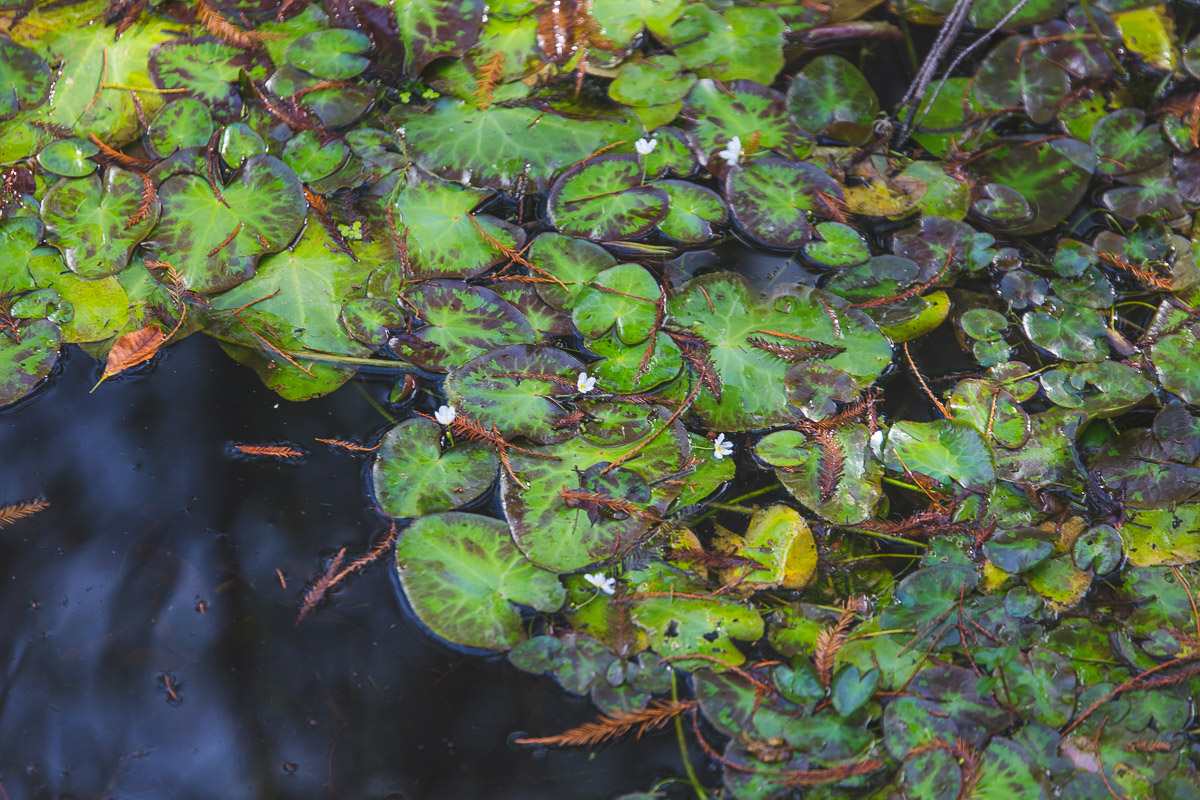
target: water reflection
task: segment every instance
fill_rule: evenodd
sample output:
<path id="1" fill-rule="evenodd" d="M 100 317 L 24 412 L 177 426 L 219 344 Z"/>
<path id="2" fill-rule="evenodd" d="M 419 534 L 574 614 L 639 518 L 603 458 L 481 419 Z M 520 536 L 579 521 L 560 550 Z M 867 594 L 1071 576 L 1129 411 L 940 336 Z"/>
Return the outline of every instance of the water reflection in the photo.
<path id="1" fill-rule="evenodd" d="M 94 361 L 72 352 L 55 386 L 0 418 L 0 502 L 44 495 L 52 507 L 0 532 L 0 786 L 11 800 L 60 797 L 163 798 L 597 798 L 648 788 L 655 778 L 677 772 L 678 757 L 670 734 L 608 748 L 591 759 L 586 753 L 553 753 L 538 759 L 506 747 L 513 730 L 552 733 L 591 717 L 590 705 L 564 697 L 549 681 L 519 674 L 502 662 L 466 657 L 433 644 L 400 610 L 387 568 L 373 567 L 297 628 L 294 622 L 303 582 L 319 567 L 318 554 L 343 546 L 360 553 L 383 524 L 363 510 L 361 460 L 324 451 L 312 437 L 363 438 L 382 421 L 361 393 L 349 387 L 329 398 L 296 407 L 283 403 L 201 336 L 176 346 L 148 378 L 110 381 L 89 397 L 96 375 Z M 304 466 L 231 461 L 222 452 L 230 442 L 297 441 L 313 454 Z"/>

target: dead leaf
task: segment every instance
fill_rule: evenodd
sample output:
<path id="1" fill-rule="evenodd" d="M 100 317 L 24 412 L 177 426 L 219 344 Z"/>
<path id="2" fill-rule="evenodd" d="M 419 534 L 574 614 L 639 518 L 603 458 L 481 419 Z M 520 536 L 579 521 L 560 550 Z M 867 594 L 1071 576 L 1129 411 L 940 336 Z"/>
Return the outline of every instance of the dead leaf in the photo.
<path id="1" fill-rule="evenodd" d="M 165 340 L 161 329 L 152 325 L 139 330 L 128 333 L 122 336 L 115 342 L 110 350 L 103 375 L 92 391 L 106 379 L 153 358 Z"/>

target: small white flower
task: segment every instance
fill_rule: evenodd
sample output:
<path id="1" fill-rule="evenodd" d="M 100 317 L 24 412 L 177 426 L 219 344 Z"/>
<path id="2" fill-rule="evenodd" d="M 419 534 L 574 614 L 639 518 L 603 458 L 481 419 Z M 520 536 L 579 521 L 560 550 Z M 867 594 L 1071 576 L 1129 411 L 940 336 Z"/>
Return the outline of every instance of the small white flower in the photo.
<path id="1" fill-rule="evenodd" d="M 716 154 L 726 162 L 728 166 L 735 166 L 744 152 L 740 140 L 739 136 L 733 136 L 729 141 L 725 149 Z"/>
<path id="2" fill-rule="evenodd" d="M 591 377 L 585 372 L 581 372 L 578 377 L 577 382 L 577 388 L 580 393 L 589 393 L 594 390 L 597 381 L 596 377 Z"/>
<path id="3" fill-rule="evenodd" d="M 455 419 L 457 415 L 456 409 L 452 406 L 442 405 L 434 412 L 434 417 L 437 422 L 444 426 L 449 426 Z"/>
<path id="4" fill-rule="evenodd" d="M 732 454 L 734 447 L 732 443 L 726 440 L 725 435 L 722 433 L 719 434 L 714 442 L 714 459 L 719 460 Z"/>
<path id="5" fill-rule="evenodd" d="M 643 156 L 648 155 L 655 149 L 658 143 L 657 139 L 649 139 L 643 138 L 636 141 L 634 146 L 637 153 Z"/>
<path id="6" fill-rule="evenodd" d="M 614 578 L 606 576 L 602 573 L 590 573 L 584 575 L 584 580 L 606 594 L 611 595 L 615 593 L 616 582 Z"/>

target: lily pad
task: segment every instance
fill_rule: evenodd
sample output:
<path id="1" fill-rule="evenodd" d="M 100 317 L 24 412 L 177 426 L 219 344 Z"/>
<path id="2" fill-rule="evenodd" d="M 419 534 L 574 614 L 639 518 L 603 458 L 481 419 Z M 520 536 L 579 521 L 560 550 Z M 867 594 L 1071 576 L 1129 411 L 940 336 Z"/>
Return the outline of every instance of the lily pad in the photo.
<path id="1" fill-rule="evenodd" d="M 400 40 L 404 48 L 404 68 L 407 75 L 417 77 L 429 63 L 436 59 L 464 54 L 476 41 L 486 12 L 483 0 L 398 0 L 390 5 L 393 11 Z"/>
<path id="2" fill-rule="evenodd" d="M 110 167 L 103 179 L 96 175 L 78 179 L 60 179 L 47 191 L 42 203 L 42 218 L 45 224 L 47 243 L 57 246 L 62 252 L 67 266 L 78 275 L 89 279 L 118 273 L 128 264 L 132 250 L 154 226 L 158 218 L 158 202 L 152 199 L 142 214 L 144 184 L 136 175 L 120 169 Z"/>
<path id="3" fill-rule="evenodd" d="M 61 339 L 58 326 L 46 319 L 37 319 L 19 326 L 17 330 L 0 332 L 0 407 L 12 403 L 29 393 L 52 372 L 57 361 Z"/>
<path id="4" fill-rule="evenodd" d="M 548 444 L 570 436 L 574 432 L 561 424 L 571 414 L 566 405 L 553 399 L 554 395 L 572 395 L 577 377 L 584 367 L 582 362 L 560 350 L 536 345 L 518 344 L 492 350 L 469 361 L 452 371 L 444 386 L 448 402 L 467 416 L 489 429 L 494 425 L 505 437 L 524 436 L 537 443 Z"/>
<path id="5" fill-rule="evenodd" d="M 149 71 L 155 87 L 160 89 L 183 90 L 178 96 L 193 97 L 204 102 L 215 119 L 224 122 L 234 122 L 241 114 L 243 101 L 236 85 L 243 75 L 253 81 L 265 81 L 271 73 L 271 61 L 263 55 L 236 48 L 211 35 L 188 39 L 176 39 L 156 45 L 150 52 Z"/>
<path id="6" fill-rule="evenodd" d="M 508 650 L 527 638 L 514 603 L 549 612 L 557 610 L 565 600 L 565 592 L 554 573 L 539 568 L 528 562 L 511 543 L 506 525 L 497 520 L 457 511 L 420 517 L 402 532 L 396 546 L 396 562 L 403 590 L 416 616 L 437 635 L 453 644 L 496 650 Z"/>
<path id="7" fill-rule="evenodd" d="M 564 233 L 596 240 L 624 240 L 636 238 L 650 231 L 666 218 L 669 196 L 661 189 L 642 185 L 643 170 L 637 157 L 628 155 L 603 155 L 567 170 L 555 183 L 548 198 L 548 216 L 551 223 Z"/>
<path id="8" fill-rule="evenodd" d="M 801 246 L 812 238 L 813 232 L 809 219 L 811 214 L 828 214 L 832 204 L 841 198 L 842 191 L 838 184 L 823 171 L 812 164 L 777 158 L 758 159 L 744 167 L 730 169 L 725 181 L 725 193 L 735 222 L 753 238 L 765 245 L 781 249 L 791 249 Z"/>
<path id="9" fill-rule="evenodd" d="M 161 158 L 165 158 L 184 148 L 203 146 L 208 142 L 214 129 L 213 120 L 205 103 L 195 98 L 185 97 L 166 104 L 151 120 L 144 137 L 147 149 L 151 155 Z"/>
<path id="10" fill-rule="evenodd" d="M 997 478 L 991 451 L 981 434 L 973 426 L 949 418 L 926 423 L 899 421 L 889 431 L 885 448 L 885 463 L 888 469 L 903 472 L 905 467 L 917 474 L 923 474 L 943 484 L 955 483 L 965 488 L 984 488 Z"/>
<path id="11" fill-rule="evenodd" d="M 96 165 L 91 159 L 99 152 L 96 145 L 86 140 L 70 138 L 53 142 L 42 149 L 38 155 L 38 163 L 49 172 L 66 177 L 81 177 L 89 175 L 96 171 Z"/>
<path id="12" fill-rule="evenodd" d="M 446 372 L 482 354 L 505 345 L 535 342 L 536 334 L 523 315 L 511 304 L 489 289 L 454 281 L 432 281 L 422 283 L 404 292 L 402 296 L 406 307 L 417 309 L 425 325 L 392 342 L 391 347 L 400 356 L 430 370 Z"/>
<path id="13" fill-rule="evenodd" d="M 165 180 L 158 190 L 162 211 L 160 222 L 143 244 L 159 260 L 167 261 L 182 273 L 190 290 L 202 293 L 219 292 L 241 283 L 253 275 L 258 260 L 265 254 L 280 251 L 289 245 L 304 221 L 307 209 L 300 181 L 284 163 L 270 155 L 259 155 L 249 158 L 230 183 L 215 194 L 208 180 L 193 174 L 177 174 Z"/>
<path id="14" fill-rule="evenodd" d="M 849 61 L 835 55 L 823 55 L 811 60 L 789 85 L 787 95 L 788 110 L 792 118 L 801 129 L 812 135 L 823 135 L 829 138 L 849 143 L 863 144 L 871 138 L 874 124 L 879 113 L 879 104 L 874 92 L 865 78 Z"/>
<path id="15" fill-rule="evenodd" d="M 0 86 L 6 87 L 0 91 L 0 120 L 11 118 L 20 110 L 34 108 L 40 105 L 46 100 L 51 84 L 51 71 L 46 62 L 33 51 L 14 42 L 4 35 L 0 40 Z"/>
<path id="16" fill-rule="evenodd" d="M 572 311 L 572 318 L 576 326 L 586 337 L 597 338 L 612 330 L 624 344 L 634 345 L 644 341 L 655 329 L 661 290 L 654 278 L 647 270 L 636 264 L 626 263 L 611 267 L 598 274 L 581 294 Z"/>
<path id="17" fill-rule="evenodd" d="M 705 243 L 714 237 L 714 227 L 724 224 L 728 218 L 728 212 L 720 195 L 709 189 L 687 181 L 666 180 L 654 182 L 653 186 L 665 192 L 670 200 L 667 214 L 658 227 L 663 234 L 677 241 L 689 244 Z"/>
<path id="18" fill-rule="evenodd" d="M 496 455 L 486 445 L 476 442 L 465 442 L 443 450 L 441 444 L 441 428 L 436 422 L 420 417 L 414 417 L 392 428 L 385 436 L 377 453 L 372 469 L 372 477 L 376 502 L 383 511 L 393 517 L 417 517 L 441 511 L 447 511 L 472 502 L 491 486 L 496 476 L 499 464 Z"/>
<path id="19" fill-rule="evenodd" d="M 412 167 L 404 185 L 397 190 L 393 203 L 397 227 L 407 236 L 409 260 L 422 277 L 432 278 L 472 277 L 499 263 L 509 260 L 509 253 L 520 250 L 525 241 L 523 229 L 487 215 L 470 213 L 475 208 L 492 195 L 491 191 L 466 187 L 437 178 Z"/>
<path id="20" fill-rule="evenodd" d="M 290 43 L 286 55 L 288 62 L 293 66 L 320 78 L 335 80 L 344 80 L 355 77 L 367 68 L 370 60 L 363 55 L 371 50 L 371 41 L 367 35 L 359 31 L 333 28 L 311 32 Z"/>
<path id="21" fill-rule="evenodd" d="M 738 80 L 720 88 L 711 80 L 701 80 L 695 84 L 686 99 L 682 115 L 688 126 L 688 141 L 700 162 L 715 174 L 727 165 L 717 155 L 736 136 L 744 148 L 750 143 L 762 150 L 768 150 L 786 158 L 804 158 L 812 149 L 812 143 L 789 119 L 784 95 L 761 84 L 745 80 Z"/>

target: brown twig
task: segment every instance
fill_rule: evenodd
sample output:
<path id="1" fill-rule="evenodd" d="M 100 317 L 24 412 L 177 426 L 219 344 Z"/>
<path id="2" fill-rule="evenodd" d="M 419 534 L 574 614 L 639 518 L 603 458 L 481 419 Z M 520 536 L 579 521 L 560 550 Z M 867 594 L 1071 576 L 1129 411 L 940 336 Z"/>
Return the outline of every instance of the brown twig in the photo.
<path id="1" fill-rule="evenodd" d="M 644 709 L 636 711 L 615 710 L 602 715 L 598 719 L 568 730 L 554 736 L 517 739 L 516 744 L 556 747 L 593 747 L 624 736 L 632 732 L 639 738 L 645 733 L 662 727 L 675 717 L 697 706 L 697 700 L 670 701 L 655 699 Z"/>

